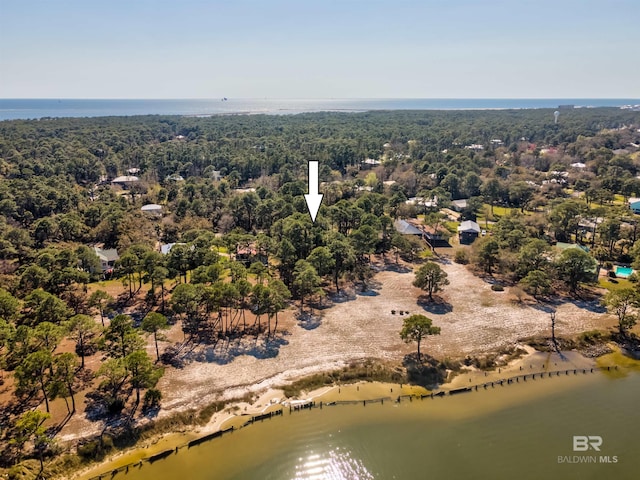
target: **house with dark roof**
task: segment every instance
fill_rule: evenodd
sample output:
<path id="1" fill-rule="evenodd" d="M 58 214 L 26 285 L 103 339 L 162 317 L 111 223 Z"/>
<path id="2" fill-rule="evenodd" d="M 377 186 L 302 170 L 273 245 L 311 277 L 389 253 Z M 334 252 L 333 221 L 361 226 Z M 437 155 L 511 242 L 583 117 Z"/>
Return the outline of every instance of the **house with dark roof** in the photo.
<path id="1" fill-rule="evenodd" d="M 465 244 L 473 243 L 474 240 L 479 236 L 481 231 L 480 227 L 477 222 L 472 221 L 468 220 L 462 222 L 458 228 L 458 234 L 460 239 L 460 243 Z"/>

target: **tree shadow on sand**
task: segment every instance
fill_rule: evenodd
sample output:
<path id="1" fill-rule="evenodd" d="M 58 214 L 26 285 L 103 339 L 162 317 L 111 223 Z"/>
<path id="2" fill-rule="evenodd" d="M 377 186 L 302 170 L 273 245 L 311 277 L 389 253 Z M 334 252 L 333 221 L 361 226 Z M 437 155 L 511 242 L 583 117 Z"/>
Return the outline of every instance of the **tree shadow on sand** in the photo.
<path id="1" fill-rule="evenodd" d="M 580 309 L 586 310 L 593 313 L 603 314 L 607 311 L 598 297 L 583 297 L 585 298 L 559 297 L 555 296 L 555 297 L 548 298 L 531 305 L 532 308 L 542 311 L 546 313 L 550 313 L 559 307 L 564 304 L 571 304 Z"/>
<path id="2" fill-rule="evenodd" d="M 328 293 L 325 299 L 325 304 L 329 304 L 329 307 L 339 303 L 343 303 L 355 300 L 357 297 L 352 290 L 346 290 L 342 289 L 339 293 Z"/>
<path id="3" fill-rule="evenodd" d="M 142 415 L 147 418 L 149 419 L 153 419 L 157 417 L 159 413 L 161 407 L 158 405 L 150 407 L 143 407 L 142 411 Z"/>
<path id="4" fill-rule="evenodd" d="M 437 387 L 446 381 L 447 375 L 446 367 L 435 358 L 425 354 L 422 354 L 419 362 L 416 352 L 404 356 L 403 365 L 406 369 L 408 382 L 411 384 L 419 385 L 431 390 L 439 388 Z"/>
<path id="5" fill-rule="evenodd" d="M 429 300 L 428 296 L 419 296 L 417 303 L 421 307 L 427 312 L 432 314 L 441 315 L 452 312 L 453 310 L 453 305 L 441 298 L 442 297 L 434 296 L 433 302 Z"/>
<path id="6" fill-rule="evenodd" d="M 375 296 L 379 295 L 378 290 L 382 289 L 382 283 L 378 281 L 370 279 L 365 283 L 360 283 L 356 289 L 355 294 L 359 296 Z"/>
<path id="7" fill-rule="evenodd" d="M 104 421 L 105 428 L 121 425 L 131 418 L 131 413 L 127 411 L 127 401 L 131 394 L 131 388 L 123 390 L 119 393 L 116 399 L 106 390 L 100 388 L 87 394 L 85 400 L 85 417 L 89 420 L 95 422 Z"/>
<path id="8" fill-rule="evenodd" d="M 368 290 L 363 291 L 359 291 L 358 290 L 357 295 L 360 296 L 372 297 L 380 295 L 379 292 L 369 289 Z"/>
<path id="9" fill-rule="evenodd" d="M 306 330 L 313 330 L 317 328 L 321 325 L 322 321 L 322 317 L 319 315 L 315 315 L 309 312 L 305 312 L 303 313 L 298 313 L 296 317 L 299 326 Z"/>
<path id="10" fill-rule="evenodd" d="M 258 359 L 276 358 L 279 353 L 280 347 L 289 343 L 284 337 L 289 334 L 286 332 L 281 332 L 276 335 L 251 340 L 244 338 L 236 342 L 220 342 L 215 345 L 209 345 L 202 348 L 195 349 L 187 354 L 185 360 L 206 363 L 215 363 L 219 365 L 224 365 L 230 363 L 237 357 L 244 355 L 252 356 Z"/>
<path id="11" fill-rule="evenodd" d="M 382 270 L 383 271 L 389 271 L 397 273 L 409 273 L 413 270 L 412 269 L 404 265 L 400 264 L 386 264 Z"/>

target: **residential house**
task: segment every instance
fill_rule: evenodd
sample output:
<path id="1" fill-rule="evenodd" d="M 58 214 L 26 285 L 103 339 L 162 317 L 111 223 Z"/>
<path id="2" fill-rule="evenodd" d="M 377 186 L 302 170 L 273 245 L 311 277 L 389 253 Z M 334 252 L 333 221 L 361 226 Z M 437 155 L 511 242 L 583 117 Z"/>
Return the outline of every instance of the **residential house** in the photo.
<path id="1" fill-rule="evenodd" d="M 574 248 L 578 248 L 588 253 L 590 249 L 586 246 L 575 243 L 558 242 L 554 245 L 558 250 L 563 251 L 567 249 Z"/>
<path id="2" fill-rule="evenodd" d="M 174 243 L 162 244 L 160 247 L 160 252 L 162 255 L 166 255 L 170 253 L 171 249 L 176 245 L 185 245 L 187 244 L 180 242 L 176 242 L 178 243 Z"/>
<path id="3" fill-rule="evenodd" d="M 141 211 L 148 216 L 151 217 L 157 218 L 162 217 L 163 209 L 164 208 L 160 205 L 156 204 L 147 204 L 141 207 Z"/>
<path id="4" fill-rule="evenodd" d="M 432 248 L 439 247 L 450 247 L 450 245 L 441 232 L 434 230 L 434 228 L 430 226 L 424 225 L 417 219 L 410 219 L 406 220 L 395 220 L 394 225 L 395 229 L 400 233 L 406 235 L 413 235 L 420 236 L 420 238 L 428 243 Z"/>
<path id="5" fill-rule="evenodd" d="M 116 263 L 119 259 L 118 253 L 116 249 L 104 249 L 98 246 L 93 246 L 96 255 L 99 259 L 101 264 L 101 268 L 103 272 L 112 271 Z"/>
<path id="6" fill-rule="evenodd" d="M 395 230 L 404 235 L 417 235 L 421 237 L 423 236 L 423 231 L 407 221 L 402 219 L 398 219 L 394 221 Z"/>
<path id="7" fill-rule="evenodd" d="M 236 193 L 242 194 L 254 192 L 256 191 L 256 188 L 252 187 L 247 187 L 249 188 L 236 188 L 232 190 Z"/>
<path id="8" fill-rule="evenodd" d="M 484 148 L 484 146 L 480 144 L 469 144 L 471 145 L 467 145 L 463 148 L 470 150 L 476 151 L 482 151 Z"/>
<path id="9" fill-rule="evenodd" d="M 426 209 L 429 208 L 437 208 L 438 204 L 438 199 L 439 198 L 435 197 L 431 199 L 427 199 L 424 197 L 412 197 L 405 201 L 405 204 L 410 205 L 422 206 Z"/>
<path id="10" fill-rule="evenodd" d="M 460 212 L 467 208 L 469 199 L 458 199 L 460 200 L 455 200 L 451 201 L 451 208 L 457 212 Z"/>
<path id="11" fill-rule="evenodd" d="M 258 251 L 254 244 L 244 244 L 242 245 L 237 245 L 236 249 L 235 260 L 243 263 L 247 267 L 251 265 L 251 263 L 258 262 L 268 265 L 267 258 L 265 255 Z"/>
<path id="12" fill-rule="evenodd" d="M 180 182 L 184 181 L 184 177 L 183 177 L 179 174 L 175 173 L 175 174 L 168 175 L 165 180 L 166 181 Z"/>
<path id="13" fill-rule="evenodd" d="M 468 220 L 462 222 L 458 228 L 458 234 L 460 239 L 460 243 L 465 244 L 473 243 L 474 240 L 479 236 L 481 231 L 480 227 L 477 222 L 472 221 Z"/>
<path id="14" fill-rule="evenodd" d="M 362 167 L 361 168 L 363 169 L 367 169 L 372 168 L 381 164 L 381 161 L 375 159 L 369 158 L 365 158 L 361 163 Z"/>
<path id="15" fill-rule="evenodd" d="M 137 176 L 129 175 L 125 175 L 123 176 L 119 176 L 113 179 L 111 182 L 114 185 L 118 185 L 124 189 L 130 188 L 130 186 L 139 182 L 139 178 Z"/>

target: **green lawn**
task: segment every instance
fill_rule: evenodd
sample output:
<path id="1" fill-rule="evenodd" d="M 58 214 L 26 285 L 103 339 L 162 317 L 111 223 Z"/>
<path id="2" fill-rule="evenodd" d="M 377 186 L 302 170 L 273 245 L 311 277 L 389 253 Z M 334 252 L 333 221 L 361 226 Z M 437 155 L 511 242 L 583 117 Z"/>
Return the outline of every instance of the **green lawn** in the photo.
<path id="1" fill-rule="evenodd" d="M 490 222 L 495 222 L 495 220 L 489 220 L 490 223 L 487 224 L 485 217 L 479 214 L 476 218 L 476 223 L 478 223 L 481 228 L 489 231 L 493 229 L 493 228 L 495 224 Z"/>
<path id="2" fill-rule="evenodd" d="M 617 194 L 615 194 L 614 197 L 614 203 L 617 204 L 623 204 L 625 203 L 625 199 L 624 196 Z"/>
<path id="3" fill-rule="evenodd" d="M 634 288 L 634 284 L 628 280 L 620 278 L 612 279 L 605 277 L 600 277 L 598 282 L 601 287 L 611 291 L 613 291 L 625 288 Z"/>
<path id="4" fill-rule="evenodd" d="M 493 210 L 493 214 L 495 218 L 496 221 L 501 217 L 505 216 L 509 214 L 513 211 L 519 211 L 519 209 L 512 208 L 499 206 L 494 206 Z M 489 212 L 491 208 L 489 204 L 484 204 L 483 207 L 487 208 Z"/>
<path id="5" fill-rule="evenodd" d="M 450 221 L 446 221 L 445 223 L 444 221 L 444 225 L 447 230 L 453 234 L 457 233 L 457 229 L 460 224 L 459 222 Z"/>
<path id="6" fill-rule="evenodd" d="M 419 253 L 419 258 L 424 259 L 431 258 L 433 255 L 432 251 L 428 248 L 426 248 Z"/>

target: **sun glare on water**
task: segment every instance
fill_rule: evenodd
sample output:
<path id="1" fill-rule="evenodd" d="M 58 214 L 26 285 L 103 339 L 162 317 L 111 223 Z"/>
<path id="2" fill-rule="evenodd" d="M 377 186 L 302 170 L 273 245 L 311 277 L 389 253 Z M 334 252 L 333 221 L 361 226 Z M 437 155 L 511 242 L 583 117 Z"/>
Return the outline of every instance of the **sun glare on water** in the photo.
<path id="1" fill-rule="evenodd" d="M 362 463 L 361 461 L 352 457 L 349 451 L 337 448 L 322 454 L 312 454 L 305 458 L 300 458 L 296 470 L 294 480 L 373 480 L 373 476 Z"/>

